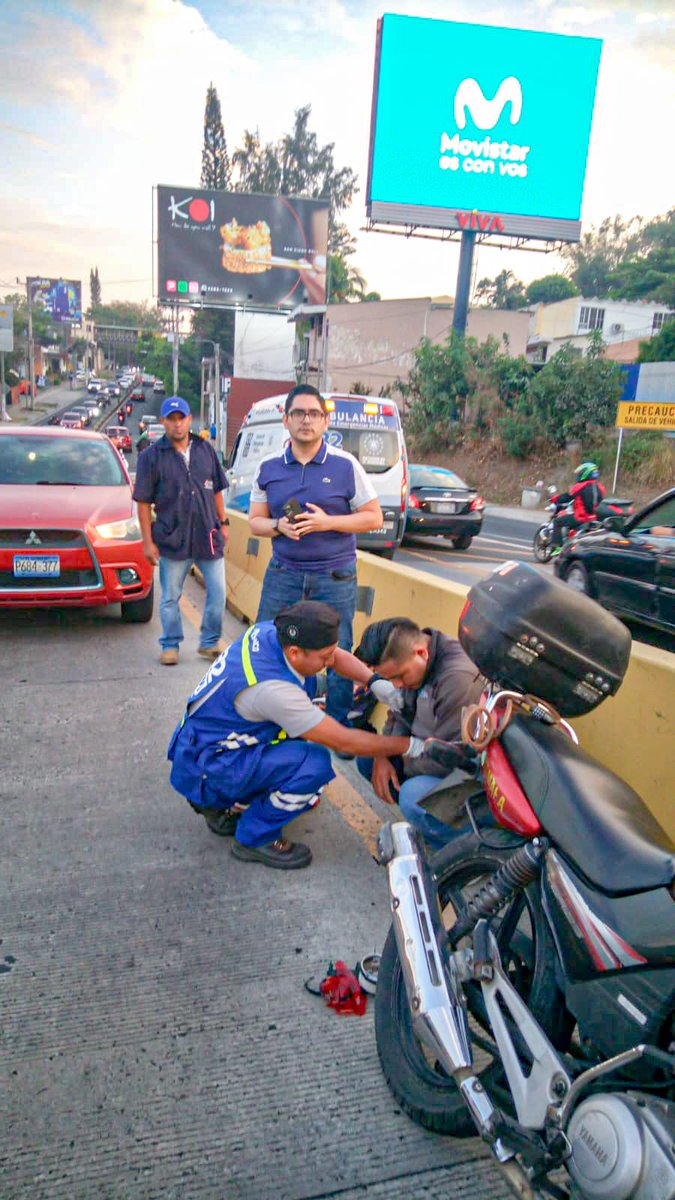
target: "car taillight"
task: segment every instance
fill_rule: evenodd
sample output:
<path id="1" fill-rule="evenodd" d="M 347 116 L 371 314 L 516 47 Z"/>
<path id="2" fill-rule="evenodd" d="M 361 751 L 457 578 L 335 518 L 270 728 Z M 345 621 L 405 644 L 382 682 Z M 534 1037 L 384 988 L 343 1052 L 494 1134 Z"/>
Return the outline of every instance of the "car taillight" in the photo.
<path id="1" fill-rule="evenodd" d="M 413 493 L 411 493 L 409 499 L 408 503 L 411 508 L 419 509 L 421 506 L 419 498 Z"/>
<path id="2" fill-rule="evenodd" d="M 480 495 L 472 501 L 471 506 L 471 511 L 481 511 L 485 508 L 485 503 L 484 499 Z"/>

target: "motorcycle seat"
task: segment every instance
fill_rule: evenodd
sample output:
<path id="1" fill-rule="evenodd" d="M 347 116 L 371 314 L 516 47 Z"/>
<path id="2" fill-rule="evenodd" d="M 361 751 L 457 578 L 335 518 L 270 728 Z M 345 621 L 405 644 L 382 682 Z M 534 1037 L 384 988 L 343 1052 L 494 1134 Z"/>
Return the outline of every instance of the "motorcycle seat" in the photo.
<path id="1" fill-rule="evenodd" d="M 502 734 L 502 745 L 521 784 L 545 831 L 563 852 L 596 887 L 609 894 L 629 894 L 670 886 L 675 878 L 675 847 L 640 797 L 627 783 L 588 755 L 560 729 L 522 716 L 516 716 Z"/>

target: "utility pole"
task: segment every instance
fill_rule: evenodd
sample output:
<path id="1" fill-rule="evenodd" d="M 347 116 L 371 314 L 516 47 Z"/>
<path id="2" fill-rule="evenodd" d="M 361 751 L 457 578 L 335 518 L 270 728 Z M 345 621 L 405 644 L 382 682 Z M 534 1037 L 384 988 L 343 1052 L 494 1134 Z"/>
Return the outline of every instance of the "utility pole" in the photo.
<path id="1" fill-rule="evenodd" d="M 221 400 L 221 386 L 222 382 L 220 358 L 220 344 L 214 341 L 215 385 L 216 429 L 216 446 L 222 453 L 226 447 L 227 437 L 227 414 L 222 405 Z"/>
<path id="2" fill-rule="evenodd" d="M 30 394 L 28 407 L 32 410 L 34 406 L 35 378 L 34 348 L 33 339 L 32 308 L 32 291 L 28 277 L 26 282 L 28 313 L 28 346 L 29 368 L 29 388 Z"/>
<path id="3" fill-rule="evenodd" d="M 6 407 L 5 374 L 5 352 L 0 350 L 0 424 L 6 420 Z"/>
<path id="4" fill-rule="evenodd" d="M 322 373 L 322 385 L 325 391 L 328 391 L 328 354 L 329 346 L 330 324 L 328 318 L 327 311 L 324 317 L 324 329 L 323 350 Z"/>
<path id="5" fill-rule="evenodd" d="M 179 387 L 179 307 L 177 303 L 174 306 L 174 327 L 172 351 L 173 381 L 173 394 L 177 396 Z"/>

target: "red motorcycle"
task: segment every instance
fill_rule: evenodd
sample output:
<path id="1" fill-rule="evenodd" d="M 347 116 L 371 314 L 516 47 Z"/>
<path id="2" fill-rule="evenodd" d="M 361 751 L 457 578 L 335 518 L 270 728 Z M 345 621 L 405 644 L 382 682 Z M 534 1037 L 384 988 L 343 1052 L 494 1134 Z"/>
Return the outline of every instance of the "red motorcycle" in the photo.
<path id="1" fill-rule="evenodd" d="M 551 515 L 548 521 L 541 525 L 536 531 L 533 538 L 533 553 L 536 560 L 543 563 L 548 562 L 552 556 L 554 548 L 554 520 L 561 512 L 572 512 L 572 503 L 566 499 L 561 500 L 549 489 L 551 497 L 546 509 Z M 632 501 L 613 497 L 605 497 L 598 505 L 596 512 L 596 519 L 585 523 L 575 528 L 565 528 L 563 532 L 563 543 L 591 530 L 597 530 L 608 517 L 619 516 L 625 519 L 634 514 L 634 505 Z"/>
<path id="2" fill-rule="evenodd" d="M 481 1135 L 514 1193 L 523 1200 L 675 1200 L 675 848 L 638 795 L 614 773 L 586 755 L 567 719 L 589 712 L 618 690 L 628 665 L 631 635 L 617 619 L 585 596 L 523 564 L 510 561 L 472 589 L 460 619 L 459 640 L 488 682 L 480 705 L 464 714 L 464 738 L 481 759 L 482 784 L 465 804 L 469 826 L 429 861 L 417 833 L 405 822 L 384 827 L 379 850 L 388 871 L 393 920 L 379 967 L 375 1021 L 377 1045 L 385 1076 L 401 1108 L 426 1128 L 456 1136 Z M 443 763 L 444 742 L 427 747 Z"/>

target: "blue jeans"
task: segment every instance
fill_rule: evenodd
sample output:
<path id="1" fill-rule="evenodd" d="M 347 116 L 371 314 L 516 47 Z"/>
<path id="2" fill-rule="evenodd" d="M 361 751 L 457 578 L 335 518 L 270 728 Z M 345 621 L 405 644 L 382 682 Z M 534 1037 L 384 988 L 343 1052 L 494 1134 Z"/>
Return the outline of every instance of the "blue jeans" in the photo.
<path id="1" fill-rule="evenodd" d="M 273 619 L 285 608 L 302 600 L 312 600 L 327 603 L 337 611 L 340 617 L 339 642 L 340 647 L 351 652 L 353 635 L 353 620 L 356 606 L 357 586 L 356 565 L 325 573 L 307 572 L 281 566 L 273 558 L 266 571 L 257 618 L 259 622 Z M 344 723 L 352 706 L 353 682 L 344 678 L 332 670 L 328 670 L 326 713 L 337 720 Z"/>
<path id="2" fill-rule="evenodd" d="M 223 615 L 225 603 L 225 578 L 224 559 L 172 560 L 160 555 L 159 574 L 161 589 L 160 612 L 163 633 L 159 640 L 163 649 L 178 648 L 184 636 L 179 602 L 182 594 L 184 582 L 193 563 L 199 568 L 204 578 L 206 589 L 206 598 L 200 634 L 200 648 L 211 648 L 217 646 L 221 636 Z"/>
<path id="3" fill-rule="evenodd" d="M 391 788 L 392 798 L 397 802 L 406 820 L 421 833 L 429 846 L 435 850 L 449 843 L 465 831 L 452 828 L 439 820 L 431 813 L 421 806 L 421 801 L 442 781 L 437 777 L 421 775 L 402 780 L 398 794 Z M 370 782 L 372 778 L 373 759 L 358 757 L 357 762 L 359 773 Z M 394 762 L 401 780 L 400 760 Z"/>

